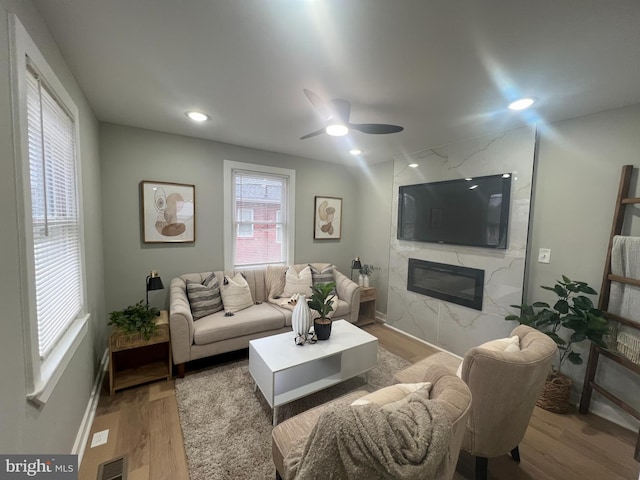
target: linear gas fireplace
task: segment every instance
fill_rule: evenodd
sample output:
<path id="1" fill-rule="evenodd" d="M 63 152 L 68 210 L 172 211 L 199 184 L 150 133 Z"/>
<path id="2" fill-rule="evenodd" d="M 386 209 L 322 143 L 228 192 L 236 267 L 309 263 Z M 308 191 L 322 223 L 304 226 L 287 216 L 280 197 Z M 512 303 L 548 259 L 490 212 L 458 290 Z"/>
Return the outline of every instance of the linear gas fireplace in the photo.
<path id="1" fill-rule="evenodd" d="M 484 277 L 484 270 L 433 262 L 410 258 L 409 260 L 407 286 L 408 290 L 482 311 Z"/>

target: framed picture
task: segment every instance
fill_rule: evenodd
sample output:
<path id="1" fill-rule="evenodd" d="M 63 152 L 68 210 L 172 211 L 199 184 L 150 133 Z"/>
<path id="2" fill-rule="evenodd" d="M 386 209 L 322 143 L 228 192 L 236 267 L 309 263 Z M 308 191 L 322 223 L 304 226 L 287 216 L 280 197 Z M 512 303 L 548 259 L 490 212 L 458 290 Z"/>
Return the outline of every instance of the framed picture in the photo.
<path id="1" fill-rule="evenodd" d="M 195 185 L 149 181 L 141 181 L 140 185 L 141 189 L 143 239 L 144 243 L 182 243 L 195 242 Z"/>
<path id="2" fill-rule="evenodd" d="M 342 198 L 317 196 L 316 195 L 314 205 L 314 239 L 341 239 L 342 206 Z"/>

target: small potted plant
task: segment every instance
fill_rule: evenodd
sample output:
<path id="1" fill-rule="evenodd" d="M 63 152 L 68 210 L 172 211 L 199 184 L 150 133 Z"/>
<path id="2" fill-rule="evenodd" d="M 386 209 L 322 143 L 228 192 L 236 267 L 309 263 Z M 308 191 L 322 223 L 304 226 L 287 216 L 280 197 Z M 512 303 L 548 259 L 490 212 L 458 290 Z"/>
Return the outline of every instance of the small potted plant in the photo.
<path id="1" fill-rule="evenodd" d="M 329 282 L 327 283 L 317 283 L 312 286 L 312 293 L 307 303 L 310 309 L 318 312 L 319 317 L 314 320 L 314 330 L 318 340 L 327 340 L 331 333 L 332 320 L 326 316 L 334 310 L 331 302 L 335 296 L 334 290 L 336 286 L 335 282 Z"/>
<path id="2" fill-rule="evenodd" d="M 370 281 L 370 277 L 375 271 L 380 269 L 380 267 L 375 266 L 371 264 L 364 264 L 359 270 L 361 281 L 359 281 L 360 286 L 369 287 Z"/>
<path id="3" fill-rule="evenodd" d="M 580 353 L 573 351 L 574 345 L 585 340 L 589 340 L 604 348 L 608 348 L 603 338 L 609 331 L 606 319 L 601 311 L 595 308 L 591 299 L 584 295 L 597 295 L 596 291 L 585 282 L 571 280 L 563 275 L 561 280 L 557 280 L 554 286 L 541 286 L 543 289 L 554 292 L 558 298 L 552 307 L 546 302 L 536 302 L 531 305 L 524 304 L 511 306 L 520 310 L 520 315 L 507 315 L 504 320 L 516 320 L 521 324 L 530 326 L 546 334 L 555 341 L 558 347 L 558 360 L 557 369 L 550 372 L 543 393 L 538 401 L 538 406 L 557 413 L 566 413 L 568 410 L 571 379 L 560 372 L 566 360 L 578 366 L 584 362 Z"/>
<path id="4" fill-rule="evenodd" d="M 134 305 L 131 305 L 120 311 L 114 311 L 110 313 L 108 325 L 112 326 L 124 333 L 129 335 L 138 333 L 142 335 L 145 340 L 149 340 L 157 330 L 156 320 L 159 314 L 159 310 L 146 304 L 142 300 Z"/>

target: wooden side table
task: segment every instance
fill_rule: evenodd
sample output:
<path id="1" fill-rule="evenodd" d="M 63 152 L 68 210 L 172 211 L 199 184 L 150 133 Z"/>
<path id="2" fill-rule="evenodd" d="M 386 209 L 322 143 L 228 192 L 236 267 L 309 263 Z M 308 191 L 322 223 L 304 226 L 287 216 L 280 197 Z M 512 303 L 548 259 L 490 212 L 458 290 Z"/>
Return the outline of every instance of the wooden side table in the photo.
<path id="1" fill-rule="evenodd" d="M 361 287 L 360 307 L 357 325 L 360 326 L 367 325 L 375 322 L 376 318 L 376 309 L 377 289 L 374 287 Z"/>
<path id="2" fill-rule="evenodd" d="M 156 323 L 158 327 L 155 333 L 149 340 L 145 340 L 142 334 L 125 334 L 115 330 L 109 338 L 109 374 L 110 396 L 118 390 L 161 379 L 171 380 L 172 376 L 172 359 L 168 318 L 168 311 L 161 311 Z"/>

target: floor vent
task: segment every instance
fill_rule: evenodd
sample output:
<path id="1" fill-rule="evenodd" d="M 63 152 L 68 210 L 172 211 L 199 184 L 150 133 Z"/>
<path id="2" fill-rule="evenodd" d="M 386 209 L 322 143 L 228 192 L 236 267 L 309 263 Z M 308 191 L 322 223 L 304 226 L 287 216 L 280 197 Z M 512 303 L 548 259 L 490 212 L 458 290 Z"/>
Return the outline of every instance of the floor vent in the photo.
<path id="1" fill-rule="evenodd" d="M 123 456 L 110 460 L 99 465 L 97 480 L 127 480 L 127 457 Z"/>

